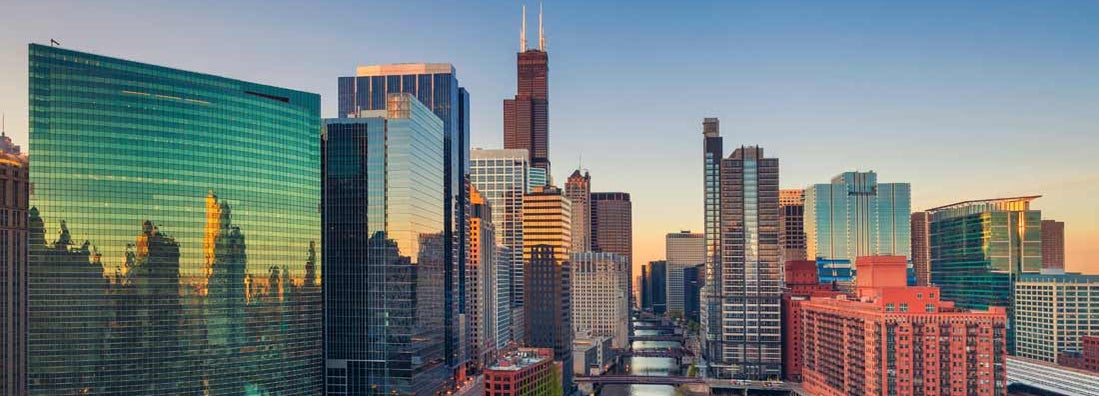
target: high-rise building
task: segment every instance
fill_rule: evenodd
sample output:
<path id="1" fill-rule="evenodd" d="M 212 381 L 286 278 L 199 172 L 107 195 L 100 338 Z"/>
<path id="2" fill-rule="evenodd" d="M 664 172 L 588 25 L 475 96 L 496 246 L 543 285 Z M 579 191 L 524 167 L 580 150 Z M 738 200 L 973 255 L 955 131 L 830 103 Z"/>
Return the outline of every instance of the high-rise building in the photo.
<path id="1" fill-rule="evenodd" d="M 1015 356 L 1060 364 L 1059 355 L 1067 351 L 1079 351 L 1082 346 L 1082 336 L 1099 336 L 1099 275 L 1070 274 L 1024 274 L 1018 277 L 1014 285 L 1014 326 L 1016 347 Z"/>
<path id="2" fill-rule="evenodd" d="M 596 252 L 615 253 L 625 258 L 628 263 L 629 280 L 633 280 L 632 241 L 632 205 L 629 193 L 617 192 L 597 192 L 589 194 L 589 206 L 590 213 L 589 233 L 591 240 L 591 251 Z M 632 306 L 633 296 L 631 292 L 630 297 Z"/>
<path id="3" fill-rule="evenodd" d="M 570 261 L 571 237 L 571 204 L 560 189 L 552 186 L 539 187 L 524 197 L 523 206 L 524 253 L 524 293 L 523 310 L 526 346 L 553 349 L 555 360 L 562 362 L 565 367 L 572 367 L 572 341 L 573 331 L 571 310 L 572 266 Z M 563 389 L 571 389 L 572 379 L 571 369 L 563 372 Z"/>
<path id="4" fill-rule="evenodd" d="M 319 95 L 47 46 L 30 45 L 30 146 L 36 160 L 28 221 L 29 253 L 28 389 L 30 394 L 185 394 L 226 395 L 257 394 L 280 395 L 320 394 L 324 391 L 323 318 L 322 292 L 316 277 L 322 270 L 316 246 L 321 238 L 320 100 Z"/>
<path id="5" fill-rule="evenodd" d="M 930 267 L 931 263 L 929 238 L 930 232 L 930 218 L 928 212 L 914 212 L 911 216 L 911 258 L 917 286 L 927 286 L 931 285 L 930 272 Z"/>
<path id="6" fill-rule="evenodd" d="M 513 255 L 510 247 L 504 245 L 496 244 L 497 251 L 495 255 L 495 285 L 493 289 L 495 293 L 495 299 L 493 303 L 496 310 L 495 316 L 496 324 L 495 334 L 496 338 L 495 348 L 498 353 L 506 349 L 510 342 L 521 340 L 521 338 L 514 338 L 512 331 L 514 326 L 513 321 L 513 312 L 515 308 L 510 289 L 513 271 L 513 263 L 511 262 Z"/>
<path id="7" fill-rule="evenodd" d="M 575 170 L 570 176 L 565 185 L 565 194 L 572 204 L 572 251 L 577 253 L 591 251 L 591 241 L 590 230 L 591 216 L 589 200 L 590 200 L 590 176 L 586 171 L 582 176 L 579 170 Z"/>
<path id="8" fill-rule="evenodd" d="M 684 314 L 686 310 L 686 300 L 684 270 L 705 262 L 705 244 L 704 235 L 700 233 L 691 233 L 690 230 L 666 234 L 666 260 L 668 268 L 667 284 L 665 289 L 667 293 L 667 311 L 671 313 Z"/>
<path id="9" fill-rule="evenodd" d="M 667 311 L 666 298 L 667 261 L 653 261 L 643 267 L 645 282 L 642 286 L 642 294 L 648 296 L 648 302 L 651 313 L 662 315 Z"/>
<path id="10" fill-rule="evenodd" d="M 28 319 L 27 304 L 27 276 L 28 272 L 27 259 L 27 213 L 29 197 L 29 159 L 4 131 L 4 124 L 0 120 L 0 204 L 4 218 L 0 225 L 0 249 L 3 255 L 0 259 L 0 394 L 17 396 L 26 395 L 26 341 Z"/>
<path id="11" fill-rule="evenodd" d="M 611 337 L 613 347 L 617 349 L 629 348 L 629 294 L 627 272 L 628 263 L 624 258 L 613 253 L 601 253 L 583 252 L 572 254 L 572 323 L 576 337 Z"/>
<path id="12" fill-rule="evenodd" d="M 807 258 L 816 261 L 822 282 L 837 281 L 848 285 L 854 278 L 853 260 L 857 257 L 875 255 L 894 255 L 910 257 L 911 253 L 910 220 L 911 210 L 910 183 L 878 183 L 876 172 L 845 172 L 833 178 L 830 183 L 810 186 L 805 192 L 804 228 L 807 235 Z"/>
<path id="13" fill-rule="evenodd" d="M 563 371 L 572 372 L 571 366 L 563 366 L 561 362 L 554 362 L 554 350 L 547 348 L 521 348 L 499 359 L 497 363 L 487 369 L 484 375 L 485 383 L 484 396 L 555 396 L 565 394 L 561 384 L 561 378 Z"/>
<path id="14" fill-rule="evenodd" d="M 469 236 L 467 271 L 467 305 L 465 316 L 469 327 L 467 341 L 473 366 L 483 368 L 495 361 L 496 346 L 498 338 L 496 334 L 498 327 L 496 320 L 499 310 L 498 303 L 510 305 L 510 301 L 497 301 L 496 281 L 497 265 L 495 258 L 497 253 L 495 230 L 492 221 L 491 207 L 481 194 L 471 185 L 469 195 L 470 199 Z"/>
<path id="15" fill-rule="evenodd" d="M 837 298 L 814 298 L 802 304 L 803 365 L 804 387 L 813 394 L 966 395 L 1006 395 L 1006 313 L 1003 307 L 992 307 L 983 312 L 957 310 L 951 301 L 942 300 L 937 287 L 907 287 L 906 258 L 902 256 L 858 257 L 857 299 Z"/>
<path id="16" fill-rule="evenodd" d="M 782 247 L 782 262 L 807 259 L 806 244 L 806 236 L 804 228 L 804 210 L 805 206 L 804 189 L 781 189 L 780 194 L 780 243 Z"/>
<path id="17" fill-rule="evenodd" d="M 1042 220 L 1041 224 L 1042 254 L 1043 269 L 1050 270 L 1064 270 L 1065 261 L 1064 248 L 1065 244 L 1064 239 L 1064 222 L 1053 220 Z"/>
<path id="18" fill-rule="evenodd" d="M 1014 315 L 1013 304 L 1014 284 L 1023 273 L 1038 273 L 1042 267 L 1041 212 L 1030 208 L 1030 203 L 1039 196 L 1019 197 L 966 201 L 927 210 L 930 217 L 929 235 L 931 283 L 941 289 L 942 298 L 950 300 L 962 308 L 980 310 L 991 306 L 1008 307 L 1008 352 L 1015 353 Z"/>
<path id="19" fill-rule="evenodd" d="M 448 375 L 444 345 L 444 217 L 444 130 L 442 121 L 409 93 L 389 93 L 387 110 L 360 111 L 358 117 L 325 120 L 324 181 L 325 254 L 327 266 L 323 274 L 326 303 L 326 374 L 328 394 L 348 395 L 369 393 L 432 394 L 445 387 Z"/>
<path id="20" fill-rule="evenodd" d="M 703 152 L 704 166 L 704 231 L 706 243 L 706 264 L 704 284 L 701 297 L 702 301 L 700 318 L 701 332 L 700 343 L 704 356 L 708 357 L 720 352 L 722 337 L 722 303 L 721 294 L 717 288 L 718 281 L 721 277 L 720 220 L 720 164 L 723 154 L 723 140 L 719 132 L 719 120 L 715 118 L 704 118 L 703 124 L 704 148 Z"/>
<path id="21" fill-rule="evenodd" d="M 783 333 L 782 339 L 783 357 L 783 375 L 785 379 L 797 382 L 802 380 L 801 372 L 803 347 L 802 336 L 802 304 L 814 297 L 835 297 L 843 294 L 833 289 L 831 284 L 819 283 L 816 263 L 808 260 L 793 260 L 785 262 L 785 284 L 786 288 L 782 296 L 782 311 Z"/>
<path id="22" fill-rule="evenodd" d="M 651 270 L 648 264 L 642 264 L 641 271 L 638 282 L 638 293 L 640 297 L 640 302 L 639 306 L 642 311 L 651 312 L 652 310 L 651 283 L 650 285 Z"/>
<path id="23" fill-rule="evenodd" d="M 551 174 L 548 150 L 549 139 L 548 96 L 548 60 L 542 26 L 542 15 L 539 11 L 539 45 L 537 49 L 528 49 L 526 42 L 526 17 L 524 6 L 523 19 L 520 37 L 520 51 L 517 56 L 517 92 L 514 98 L 505 100 L 503 105 L 504 149 L 523 149 L 528 151 L 530 167 L 543 169 L 547 175 Z"/>
<path id="24" fill-rule="evenodd" d="M 380 65 L 358 66 L 355 76 L 338 78 L 338 118 L 352 117 L 364 110 L 385 110 L 388 93 L 409 93 L 430 110 L 443 122 L 445 143 L 444 152 L 444 205 L 445 219 L 443 240 L 445 252 L 443 281 L 445 285 L 443 314 L 447 362 L 454 369 L 463 368 L 468 357 L 462 353 L 459 318 L 464 308 L 466 254 L 468 190 L 465 185 L 470 167 L 469 93 L 459 84 L 454 66 L 444 63 L 407 63 Z"/>
<path id="25" fill-rule="evenodd" d="M 492 209 L 492 218 L 496 233 L 496 243 L 507 250 L 507 256 L 498 255 L 497 292 L 508 292 L 511 308 L 506 311 L 498 313 L 497 321 L 500 326 L 508 326 L 507 334 L 499 333 L 497 335 L 509 335 L 507 339 L 519 341 L 523 339 L 522 303 L 523 299 L 523 255 L 524 251 L 523 218 L 523 206 L 524 196 L 528 191 L 528 156 L 525 150 L 489 150 L 477 148 L 471 151 L 471 164 L 470 177 L 472 185 L 480 192 Z M 506 274 L 500 272 L 510 269 Z"/>
<path id="26" fill-rule="evenodd" d="M 779 262 L 781 251 L 778 241 L 779 225 L 779 161 L 775 158 L 766 158 L 761 147 L 741 147 L 720 162 L 721 244 L 722 250 L 719 273 L 715 287 L 724 320 L 710 325 L 720 325 L 718 341 L 707 343 L 706 355 L 716 378 L 764 379 L 781 376 L 781 318 L 782 266 Z"/>
<path id="27" fill-rule="evenodd" d="M 683 269 L 683 277 L 685 290 L 684 293 L 684 313 L 687 320 L 698 323 L 700 319 L 701 290 L 704 285 L 705 273 L 705 264 L 698 264 Z"/>

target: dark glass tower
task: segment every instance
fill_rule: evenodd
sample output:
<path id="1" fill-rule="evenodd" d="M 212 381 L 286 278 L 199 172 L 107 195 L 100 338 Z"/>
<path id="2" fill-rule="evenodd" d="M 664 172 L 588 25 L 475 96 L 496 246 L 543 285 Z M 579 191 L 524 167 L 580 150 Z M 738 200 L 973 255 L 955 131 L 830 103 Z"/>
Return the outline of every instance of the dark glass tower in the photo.
<path id="1" fill-rule="evenodd" d="M 314 246 L 321 236 L 320 201 L 319 95 L 45 46 L 30 45 L 30 145 L 35 154 L 34 189 L 29 217 L 29 394 L 103 394 L 314 395 L 323 393 L 322 295 L 313 277 L 320 268 Z"/>
<path id="2" fill-rule="evenodd" d="M 517 92 L 514 98 L 505 100 L 503 108 L 504 142 L 504 149 L 524 149 L 528 151 L 530 166 L 544 169 L 547 175 L 551 175 L 548 151 L 548 55 L 546 51 L 544 36 L 542 32 L 541 11 L 539 17 L 539 49 L 528 49 L 526 45 L 525 32 L 525 7 L 524 14 L 520 51 L 517 55 Z"/>
<path id="3" fill-rule="evenodd" d="M 444 228 L 445 273 L 442 281 L 445 285 L 444 316 L 448 364 L 453 368 L 463 367 L 467 358 L 462 352 L 458 318 L 463 308 L 465 263 L 467 233 L 468 189 L 466 184 L 469 173 L 469 94 L 459 84 L 454 67 L 449 64 L 409 63 L 358 67 L 355 77 L 339 77 L 338 82 L 338 118 L 352 117 L 362 110 L 385 110 L 388 93 L 410 93 L 443 121 L 445 135 L 444 168 L 445 221 Z"/>
<path id="4" fill-rule="evenodd" d="M 408 93 L 387 94 L 388 110 L 360 112 L 361 118 L 326 119 L 324 153 L 324 209 L 326 270 L 324 280 L 326 307 L 326 374 L 328 395 L 401 394 L 432 395 L 444 388 L 450 375 L 445 358 L 443 305 L 445 261 L 444 228 L 444 128 L 440 119 Z"/>
<path id="5" fill-rule="evenodd" d="M 721 283 L 720 250 L 720 162 L 723 155 L 723 140 L 719 132 L 719 120 L 715 118 L 704 118 L 703 123 L 704 147 L 704 230 L 706 242 L 706 261 L 703 288 L 701 292 L 700 319 L 702 337 L 700 338 L 703 354 L 708 360 L 720 357 L 723 346 L 721 335 L 721 300 L 718 291 Z"/>

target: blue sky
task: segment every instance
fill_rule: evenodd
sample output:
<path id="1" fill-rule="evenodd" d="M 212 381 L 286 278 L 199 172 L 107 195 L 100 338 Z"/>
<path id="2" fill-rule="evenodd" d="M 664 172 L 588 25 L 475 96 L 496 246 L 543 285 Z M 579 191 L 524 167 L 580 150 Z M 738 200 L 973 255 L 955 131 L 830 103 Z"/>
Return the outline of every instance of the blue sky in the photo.
<path id="1" fill-rule="evenodd" d="M 770 1 L 672 2 L 546 1 L 544 5 L 550 64 L 551 158 L 559 181 L 580 163 L 592 173 L 594 190 L 631 192 L 635 205 L 635 264 L 663 257 L 663 233 L 684 229 L 701 230 L 701 118 L 720 116 L 726 145 L 759 144 L 781 161 L 783 187 L 803 187 L 847 170 L 876 170 L 881 181 L 912 182 L 915 210 L 958 201 L 1007 195 L 1044 194 L 1035 204 L 1047 217 L 1066 221 L 1069 269 L 1099 272 L 1099 163 L 1095 153 L 1099 140 L 1099 2 L 1046 1 L 796 2 Z M 56 39 L 69 48 L 321 93 L 325 116 L 335 115 L 336 76 L 352 75 L 356 65 L 399 62 L 450 62 L 456 66 L 461 82 L 472 94 L 473 146 L 492 148 L 501 146 L 501 100 L 513 94 L 521 1 L 319 1 L 77 2 L 4 2 L 0 11 L 0 111 L 7 113 L 7 131 L 19 143 L 26 144 L 26 43 Z M 538 3 L 528 3 L 529 42 L 536 43 Z"/>

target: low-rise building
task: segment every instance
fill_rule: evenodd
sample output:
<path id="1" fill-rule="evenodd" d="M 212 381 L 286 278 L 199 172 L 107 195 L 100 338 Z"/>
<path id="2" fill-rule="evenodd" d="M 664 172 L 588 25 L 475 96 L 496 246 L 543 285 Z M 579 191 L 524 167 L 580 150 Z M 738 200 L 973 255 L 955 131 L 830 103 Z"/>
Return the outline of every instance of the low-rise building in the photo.
<path id="1" fill-rule="evenodd" d="M 554 362 L 554 349 L 546 348 L 521 348 L 502 357 L 484 372 L 484 396 L 557 396 L 562 395 L 561 375 L 562 367 L 561 362 Z"/>

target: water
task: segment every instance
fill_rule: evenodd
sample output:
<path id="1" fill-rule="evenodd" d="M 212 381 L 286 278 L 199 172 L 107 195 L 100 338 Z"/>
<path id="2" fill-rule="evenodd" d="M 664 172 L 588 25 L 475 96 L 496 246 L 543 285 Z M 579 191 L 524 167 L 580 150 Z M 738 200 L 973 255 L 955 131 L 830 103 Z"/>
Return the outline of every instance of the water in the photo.
<path id="1" fill-rule="evenodd" d="M 650 357 L 636 357 L 623 360 L 624 367 L 618 368 L 634 375 L 657 376 L 679 375 L 680 373 L 674 359 L 670 358 Z M 675 396 L 677 392 L 674 386 L 664 385 L 608 385 L 603 387 L 600 396 Z M 679 342 L 671 341 L 634 341 L 632 347 L 635 351 L 649 349 L 677 348 L 682 346 Z M 668 333 L 655 330 L 635 330 L 636 335 L 659 335 Z M 642 323 L 634 322 L 635 326 Z"/>

